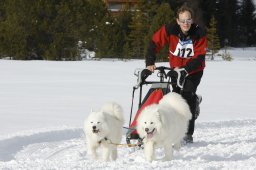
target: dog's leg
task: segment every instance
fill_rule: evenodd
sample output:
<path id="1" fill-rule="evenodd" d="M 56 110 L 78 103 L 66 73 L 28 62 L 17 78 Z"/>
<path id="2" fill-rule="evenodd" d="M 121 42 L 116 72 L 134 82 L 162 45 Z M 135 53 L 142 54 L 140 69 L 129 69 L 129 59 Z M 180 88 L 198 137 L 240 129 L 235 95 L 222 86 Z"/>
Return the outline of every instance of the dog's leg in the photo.
<path id="1" fill-rule="evenodd" d="M 97 159 L 97 153 L 96 152 L 97 146 L 92 145 L 88 145 L 88 149 L 89 153 L 93 159 Z"/>
<path id="2" fill-rule="evenodd" d="M 165 144 L 164 149 L 165 154 L 164 161 L 170 161 L 172 159 L 173 155 L 173 148 L 171 144 Z"/>
<path id="3" fill-rule="evenodd" d="M 152 161 L 154 157 L 154 146 L 153 142 L 148 142 L 146 143 L 145 144 L 144 151 L 146 160 L 152 162 Z"/>
<path id="4" fill-rule="evenodd" d="M 109 161 L 111 151 L 110 146 L 106 145 L 102 147 L 102 157 L 104 161 Z"/>
<path id="5" fill-rule="evenodd" d="M 179 150 L 181 147 L 181 142 L 176 142 L 178 143 L 174 144 L 173 148 L 176 150 Z"/>
<path id="6" fill-rule="evenodd" d="M 116 160 L 117 158 L 117 147 L 113 147 L 112 149 L 111 156 L 112 160 Z"/>

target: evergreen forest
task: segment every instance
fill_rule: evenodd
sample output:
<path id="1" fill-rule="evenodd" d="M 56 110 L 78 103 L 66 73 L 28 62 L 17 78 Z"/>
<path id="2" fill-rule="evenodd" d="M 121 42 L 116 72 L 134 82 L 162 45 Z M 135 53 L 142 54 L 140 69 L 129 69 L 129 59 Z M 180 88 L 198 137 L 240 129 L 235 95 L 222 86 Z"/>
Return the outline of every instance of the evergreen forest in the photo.
<path id="1" fill-rule="evenodd" d="M 48 60 L 81 60 L 80 51 L 84 49 L 95 52 L 97 58 L 120 58 L 118 59 L 144 58 L 147 46 L 154 32 L 160 27 L 165 24 L 175 21 L 175 15 L 177 8 L 185 2 L 195 10 L 195 22 L 207 30 L 210 38 L 219 41 L 209 46 L 214 50 L 225 46 L 236 47 L 247 47 L 256 46 L 256 14 L 255 5 L 253 0 L 138 0 L 138 2 L 132 11 L 128 5 L 125 5 L 118 15 L 112 15 L 105 3 L 101 0 L 0 0 L 0 58 L 9 57 L 16 60 L 29 60 L 33 59 Z M 160 55 L 165 57 L 169 55 L 164 50 Z M 160 61 L 166 59 L 160 57 Z M 217 43 L 217 47 L 213 45 Z"/>

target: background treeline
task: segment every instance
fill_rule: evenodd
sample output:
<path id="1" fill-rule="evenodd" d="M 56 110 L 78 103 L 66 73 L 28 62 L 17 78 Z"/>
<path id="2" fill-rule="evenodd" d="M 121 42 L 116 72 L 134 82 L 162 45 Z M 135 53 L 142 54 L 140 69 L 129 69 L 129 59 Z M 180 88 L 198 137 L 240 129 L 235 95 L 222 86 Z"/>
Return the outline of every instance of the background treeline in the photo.
<path id="1" fill-rule="evenodd" d="M 152 35 L 161 25 L 174 21 L 176 8 L 185 2 L 195 9 L 196 18 L 196 22 L 202 26 L 207 30 L 216 30 L 216 35 L 221 47 L 228 45 L 235 47 L 256 46 L 256 27 L 255 6 L 252 0 L 147 0 L 140 0 L 135 9 L 131 11 L 127 5 L 118 16 L 113 17 L 102 0 L 4 0 L 0 0 L 0 57 L 9 57 L 22 60 L 31 59 L 58 60 L 81 60 L 80 55 L 81 49 L 86 49 L 96 52 L 96 57 L 133 58 L 144 58 L 147 45 Z M 160 56 L 166 56 L 164 49 Z M 211 29 L 212 25 L 217 28 Z M 215 24 L 210 22 L 214 20 Z"/>

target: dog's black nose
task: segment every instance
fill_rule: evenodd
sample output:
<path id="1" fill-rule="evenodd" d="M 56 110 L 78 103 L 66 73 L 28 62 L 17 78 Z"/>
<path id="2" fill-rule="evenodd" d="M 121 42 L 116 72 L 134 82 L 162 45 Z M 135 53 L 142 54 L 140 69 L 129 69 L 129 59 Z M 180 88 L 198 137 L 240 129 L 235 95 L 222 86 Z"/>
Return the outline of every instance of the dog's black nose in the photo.
<path id="1" fill-rule="evenodd" d="M 96 126 L 91 127 L 94 129 L 96 129 Z"/>
<path id="2" fill-rule="evenodd" d="M 145 131 L 148 132 L 150 130 L 147 128 L 145 128 Z"/>

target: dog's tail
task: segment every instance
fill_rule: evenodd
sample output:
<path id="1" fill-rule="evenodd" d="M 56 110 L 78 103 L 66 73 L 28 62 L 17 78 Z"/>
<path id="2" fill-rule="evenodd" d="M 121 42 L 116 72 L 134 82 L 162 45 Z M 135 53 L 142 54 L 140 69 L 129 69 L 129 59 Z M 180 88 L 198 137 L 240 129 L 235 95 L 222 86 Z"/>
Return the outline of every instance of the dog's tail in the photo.
<path id="1" fill-rule="evenodd" d="M 123 110 L 121 106 L 118 104 L 114 102 L 109 102 L 105 104 L 104 104 L 102 108 L 102 111 L 112 115 L 113 116 L 117 118 L 115 119 L 121 120 L 119 121 L 124 122 Z"/>
<path id="2" fill-rule="evenodd" d="M 183 115 L 186 119 L 190 120 L 192 117 L 192 115 L 190 111 L 189 106 L 183 97 L 179 94 L 174 92 L 171 92 L 169 93 L 162 98 L 159 102 L 160 105 L 170 106 L 174 109 L 179 113 Z"/>

